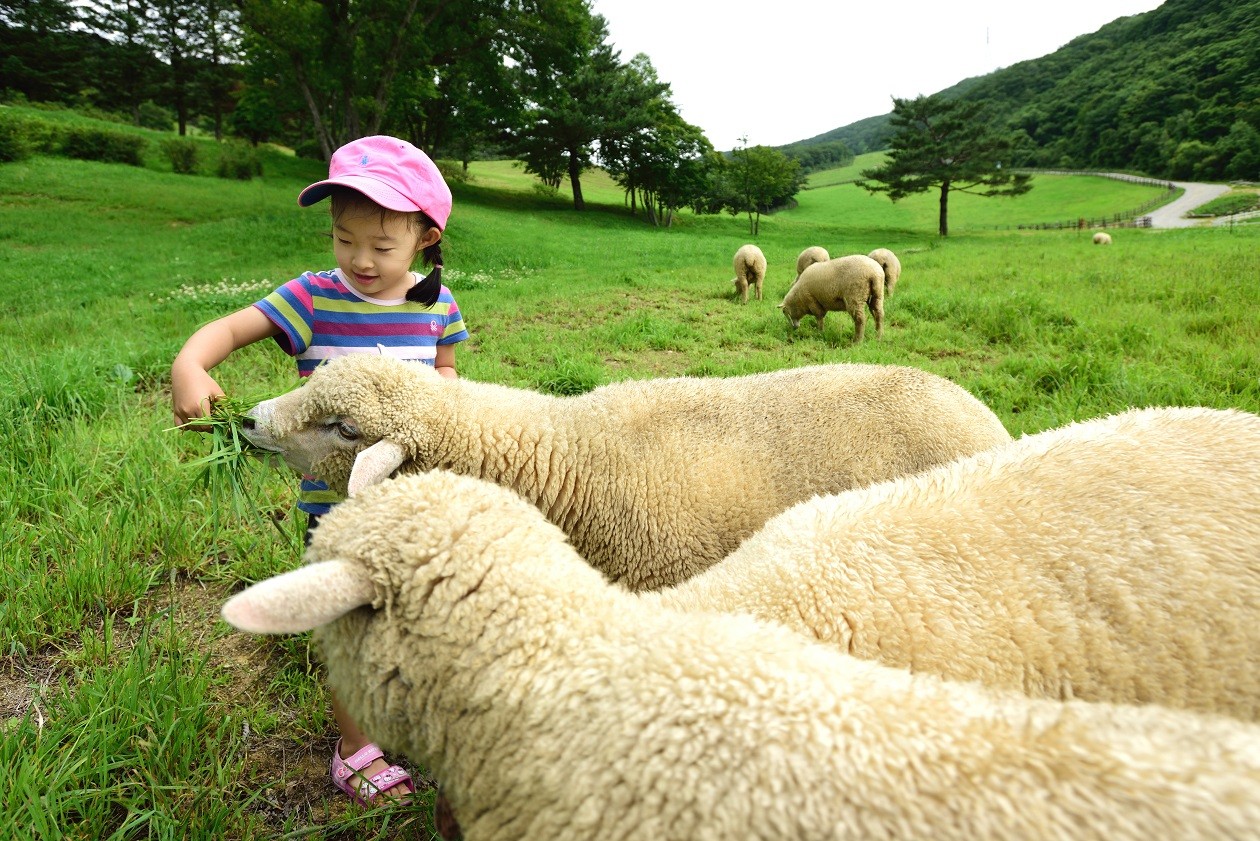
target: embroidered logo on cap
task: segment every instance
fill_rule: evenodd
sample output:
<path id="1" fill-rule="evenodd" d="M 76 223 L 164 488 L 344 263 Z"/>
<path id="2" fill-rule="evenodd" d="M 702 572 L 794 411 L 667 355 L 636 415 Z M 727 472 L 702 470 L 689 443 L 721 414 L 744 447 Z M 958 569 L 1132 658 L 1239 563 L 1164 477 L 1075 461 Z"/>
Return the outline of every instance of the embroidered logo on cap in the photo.
<path id="1" fill-rule="evenodd" d="M 368 164 L 369 158 L 367 155 L 363 155 L 360 160 L 360 165 L 365 166 Z"/>

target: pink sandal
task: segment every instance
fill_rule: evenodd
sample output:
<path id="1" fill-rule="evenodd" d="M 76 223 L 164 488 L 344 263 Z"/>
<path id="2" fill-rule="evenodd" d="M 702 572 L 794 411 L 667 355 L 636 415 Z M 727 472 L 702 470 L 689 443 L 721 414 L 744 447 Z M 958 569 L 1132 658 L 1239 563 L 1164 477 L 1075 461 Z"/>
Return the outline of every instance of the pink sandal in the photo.
<path id="1" fill-rule="evenodd" d="M 342 760 L 340 753 L 341 743 L 340 738 L 335 746 L 330 766 L 330 772 L 333 783 L 360 805 L 369 806 L 382 793 L 404 784 L 408 794 L 415 794 L 416 788 L 409 773 L 399 766 L 393 765 L 369 778 L 363 776 L 360 772 L 378 758 L 383 758 L 383 752 L 377 745 L 370 743 L 349 757 Z"/>

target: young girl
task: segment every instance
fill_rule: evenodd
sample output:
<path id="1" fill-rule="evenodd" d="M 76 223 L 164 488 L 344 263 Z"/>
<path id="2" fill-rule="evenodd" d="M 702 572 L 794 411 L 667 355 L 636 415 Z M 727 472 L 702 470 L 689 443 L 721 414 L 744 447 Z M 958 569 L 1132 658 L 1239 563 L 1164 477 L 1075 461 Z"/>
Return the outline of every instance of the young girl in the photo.
<path id="1" fill-rule="evenodd" d="M 385 353 L 435 366 L 441 376 L 456 378 L 455 345 L 468 337 L 458 308 L 448 289 L 441 285 L 441 237 L 451 209 L 451 192 L 428 155 L 409 143 L 386 135 L 356 140 L 338 149 L 331 158 L 328 179 L 309 186 L 300 193 L 298 203 L 307 207 L 330 196 L 335 269 L 301 275 L 254 304 L 201 327 L 187 341 L 172 364 L 172 400 L 176 424 L 197 430 L 195 420 L 207 415 L 214 400 L 225 394 L 208 372 L 240 347 L 271 337 L 286 353 L 296 357 L 299 377 L 306 377 L 325 359 L 354 352 Z M 416 789 L 404 769 L 386 764 L 379 749 L 356 726 L 334 694 L 331 703 L 340 734 L 329 769 L 336 786 L 364 805 L 385 792 L 404 797 Z M 307 540 L 317 520 L 341 499 L 314 477 L 303 476 L 298 507 L 308 514 Z M 410 270 L 417 256 L 434 269 L 423 278 Z"/>

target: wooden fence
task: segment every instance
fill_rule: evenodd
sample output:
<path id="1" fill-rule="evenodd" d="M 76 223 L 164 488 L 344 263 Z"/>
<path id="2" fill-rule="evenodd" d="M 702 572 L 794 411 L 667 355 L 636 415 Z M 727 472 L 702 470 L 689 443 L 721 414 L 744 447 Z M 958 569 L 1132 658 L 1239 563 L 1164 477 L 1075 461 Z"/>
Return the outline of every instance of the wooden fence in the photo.
<path id="1" fill-rule="evenodd" d="M 1028 174 L 1065 175 L 1086 175 L 1103 177 L 1151 186 L 1164 187 L 1164 192 L 1137 208 L 1103 217 L 1079 217 L 1075 220 L 1007 226 L 998 229 L 1045 230 L 1151 227 L 1151 219 L 1147 214 L 1177 197 L 1180 190 L 1173 182 L 1120 173 L 1074 170 L 1019 170 Z"/>

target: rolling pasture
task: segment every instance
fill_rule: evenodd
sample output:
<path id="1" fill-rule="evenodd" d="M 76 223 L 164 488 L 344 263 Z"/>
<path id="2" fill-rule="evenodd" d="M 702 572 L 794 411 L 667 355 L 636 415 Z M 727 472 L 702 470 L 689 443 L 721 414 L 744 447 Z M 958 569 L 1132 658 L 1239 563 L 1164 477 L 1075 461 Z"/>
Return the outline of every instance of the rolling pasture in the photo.
<path id="1" fill-rule="evenodd" d="M 258 462 L 232 473 L 198 463 L 209 451 L 206 436 L 171 430 L 168 364 L 199 324 L 254 301 L 299 271 L 332 267 L 324 208 L 298 209 L 297 190 L 323 175 L 323 165 L 268 152 L 262 178 L 244 182 L 137 168 L 42 157 L 0 166 L 0 351 L 6 361 L 0 389 L 0 764 L 7 791 L 0 801 L 0 826 L 25 827 L 32 838 L 431 838 L 429 791 L 408 807 L 365 813 L 345 802 L 326 780 L 334 730 L 320 668 L 304 637 L 258 639 L 228 632 L 216 611 L 233 588 L 299 563 L 301 524 L 292 510 L 296 481 Z M 574 213 L 565 192 L 547 197 L 510 162 L 482 162 L 458 185 L 445 250 L 447 276 L 473 336 L 456 354 L 461 376 L 571 395 L 623 378 L 729 375 L 840 361 L 906 364 L 950 377 L 986 402 L 1016 436 L 1137 406 L 1198 405 L 1260 410 L 1260 227 L 1114 231 L 1114 246 L 1094 247 L 1088 231 L 1025 232 L 1000 227 L 1123 211 L 1147 201 L 1157 189 L 1096 178 L 1039 176 L 1030 195 L 1012 200 L 953 197 L 949 239 L 936 237 L 934 194 L 894 204 L 843 182 L 853 173 L 818 173 L 794 210 L 763 218 L 757 243 L 769 258 L 766 299 L 742 305 L 733 297 L 731 256 L 749 238 L 746 218 L 681 215 L 670 228 L 652 228 L 630 215 L 619 189 L 594 173 L 583 184 L 590 210 Z M 903 262 L 903 277 L 886 306 L 885 336 L 853 347 L 851 319 L 833 312 L 821 332 L 808 317 L 794 333 L 775 307 L 792 280 L 797 252 L 821 244 L 834 256 L 891 247 Z M 257 345 L 235 355 L 214 374 L 234 398 L 269 396 L 294 385 L 292 362 L 272 346 Z"/>

